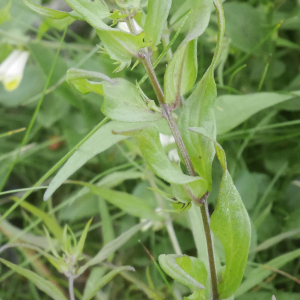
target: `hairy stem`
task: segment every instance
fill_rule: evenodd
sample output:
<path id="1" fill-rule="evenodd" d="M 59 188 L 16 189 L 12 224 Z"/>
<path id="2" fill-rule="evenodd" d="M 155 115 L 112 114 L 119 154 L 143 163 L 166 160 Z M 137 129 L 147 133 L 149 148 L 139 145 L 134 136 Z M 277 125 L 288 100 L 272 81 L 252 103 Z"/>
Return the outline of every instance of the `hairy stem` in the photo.
<path id="1" fill-rule="evenodd" d="M 181 154 L 190 176 L 197 176 L 186 148 L 176 123 L 173 116 L 171 109 L 165 102 L 163 91 L 156 76 L 153 66 L 150 59 L 149 53 L 145 49 L 141 49 L 141 60 L 148 74 L 149 78 L 161 107 L 163 116 L 167 121 L 169 126 L 178 148 Z M 204 228 L 206 239 L 210 272 L 211 284 L 212 296 L 212 300 L 219 300 L 217 279 L 212 238 L 210 227 L 209 214 L 208 210 L 207 201 L 208 193 L 198 202 L 201 203 L 200 207 Z M 129 29 L 132 33 L 136 35 L 137 33 L 134 23 L 131 17 L 129 16 L 126 21 Z"/>

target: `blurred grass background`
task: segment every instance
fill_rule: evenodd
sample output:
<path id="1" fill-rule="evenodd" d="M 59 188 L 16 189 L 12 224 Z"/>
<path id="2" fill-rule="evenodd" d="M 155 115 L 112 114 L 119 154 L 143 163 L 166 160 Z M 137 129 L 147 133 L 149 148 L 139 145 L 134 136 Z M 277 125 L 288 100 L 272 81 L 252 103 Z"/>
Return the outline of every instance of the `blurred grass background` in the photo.
<path id="1" fill-rule="evenodd" d="M 251 0 L 245 1 L 229 0 L 224 3 L 226 23 L 226 36 L 221 62 L 216 72 L 218 95 L 244 95 L 254 93 L 276 93 L 290 96 L 289 100 L 273 106 L 271 94 L 261 95 L 270 101 L 269 107 L 259 111 L 237 127 L 219 135 L 218 139 L 226 151 L 230 170 L 253 223 L 253 238 L 246 277 L 260 265 L 267 265 L 269 273 L 249 289 L 245 288 L 236 299 L 241 300 L 271 299 L 272 294 L 277 295 L 277 300 L 300 299 L 300 259 L 297 255 L 276 268 L 267 263 L 300 248 L 300 98 L 295 92 L 300 90 L 300 2 L 296 0 Z M 14 92 L 8 92 L 0 85 L 0 134 L 21 128 L 28 128 L 37 105 L 42 98 L 40 110 L 16 161 L 15 157 L 26 131 L 0 137 L 0 183 L 6 191 L 31 187 L 62 157 L 96 126 L 104 117 L 100 111 L 102 98 L 96 94 L 80 95 L 64 81 L 68 68 L 73 67 L 102 72 L 112 77 L 124 77 L 134 82 L 142 77 L 145 72 L 142 65 L 113 74 L 115 68 L 108 56 L 99 53 L 100 42 L 94 30 L 86 23 L 78 21 L 69 26 L 63 22 L 55 22 L 42 17 L 31 11 L 20 0 L 13 0 L 10 9 L 11 18 L 0 25 L 0 63 L 16 48 L 29 51 L 30 55 L 21 84 Z M 121 249 L 115 257 L 113 263 L 134 266 L 138 272 L 117 277 L 99 294 L 98 299 L 148 299 L 147 288 L 151 288 L 163 299 L 173 299 L 153 263 L 137 240 L 141 239 L 155 258 L 162 253 L 174 253 L 164 227 L 157 231 L 143 232 Z M 85 248 L 88 255 L 94 255 L 103 245 L 102 221 L 97 197 L 89 193 L 82 196 L 76 195 L 77 188 L 68 184 L 62 186 L 50 202 L 42 202 L 43 190 L 38 190 L 26 200 L 49 213 L 56 209 L 55 215 L 61 224 L 68 222 L 74 232 L 80 233 L 89 217 L 93 216 L 94 220 Z M 133 141 L 127 141 L 109 149 L 91 160 L 71 178 L 88 182 L 96 176 L 103 176 L 119 171 L 131 171 L 118 182 L 113 176 L 112 183 L 119 190 L 133 193 L 155 204 L 154 193 L 147 188 L 150 183 L 132 171 L 137 171 L 132 159 L 143 166 Z M 17 299 L 48 299 L 29 282 L 0 265 L 0 300 Z M 215 12 L 208 29 L 198 41 L 199 80 L 210 63 L 215 45 L 217 28 Z M 196 256 L 196 251 L 185 213 L 173 216 L 175 229 L 183 253 Z M 5 220 L 23 230 L 32 224 L 30 231 L 38 235 L 44 235 L 43 228 L 35 223 L 37 218 L 19 207 Z M 109 217 L 113 220 L 114 236 L 118 235 L 138 222 L 137 218 L 128 215 L 109 204 Z M 5 257 L 19 264 L 24 264 L 34 253 L 16 249 L 5 252 Z M 212 210 L 217 199 L 218 187 L 222 172 L 217 164 L 214 168 L 214 187 L 209 199 Z M 31 1 L 61 10 L 68 9 L 62 0 L 43 1 Z M 0 212 L 2 216 L 11 206 L 12 202 L 7 195 L 2 195 L 0 201 Z M 68 282 L 47 264 L 47 270 L 64 289 Z M 182 6 L 182 0 L 173 0 L 170 17 L 170 24 Z M 1 223 L 0 244 L 6 244 L 11 237 Z M 156 99 L 148 80 L 141 87 L 150 99 Z M 166 59 L 157 68 L 157 75 L 162 83 L 166 64 Z M 75 283 L 79 294 L 87 279 L 87 273 Z M 172 284 L 178 293 L 188 293 L 181 284 Z M 54 70 L 47 87 L 45 96 L 41 98 L 53 64 Z M 178 23 L 170 26 L 171 37 L 177 31 Z M 185 33 L 172 45 L 174 51 Z M 8 1 L 0 0 L 0 10 Z M 40 269 L 34 263 L 31 267 L 40 273 Z M 114 7 L 114 1 L 107 1 L 108 5 Z M 65 29 L 67 34 L 60 43 Z M 236 113 L 242 108 L 237 105 Z"/>

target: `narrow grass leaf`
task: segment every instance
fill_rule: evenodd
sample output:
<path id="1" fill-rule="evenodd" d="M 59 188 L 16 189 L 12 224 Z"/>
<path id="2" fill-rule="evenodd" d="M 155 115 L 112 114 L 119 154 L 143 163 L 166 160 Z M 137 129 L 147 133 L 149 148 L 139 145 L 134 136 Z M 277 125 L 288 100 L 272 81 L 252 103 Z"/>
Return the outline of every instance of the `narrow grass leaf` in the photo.
<path id="1" fill-rule="evenodd" d="M 238 297 L 244 294 L 251 289 L 260 283 L 265 279 L 270 276 L 273 272 L 272 270 L 266 268 L 262 265 L 249 273 L 246 279 L 240 286 L 235 294 L 235 297 Z M 300 257 L 300 249 L 298 249 L 282 255 L 266 263 L 265 265 L 268 266 L 272 268 L 279 269 L 288 263 Z"/>
<path id="2" fill-rule="evenodd" d="M 94 286 L 87 290 L 86 295 L 85 293 L 82 299 L 83 300 L 89 300 L 93 298 L 101 288 L 111 281 L 115 276 L 121 272 L 126 271 L 134 271 L 136 270 L 132 267 L 128 266 L 121 266 L 111 271 L 103 277 L 100 278 L 99 277 Z"/>
<path id="3" fill-rule="evenodd" d="M 117 135 L 113 134 L 113 130 L 115 131 L 127 129 L 133 129 L 136 125 L 129 123 L 117 122 L 113 121 L 101 127 L 86 141 L 77 149 L 60 170 L 51 182 L 48 188 L 45 193 L 44 198 L 45 200 L 49 199 L 52 195 L 65 181 L 67 179 L 90 159 L 102 152 L 106 150 L 118 142 L 127 138 L 126 136 Z"/>
<path id="4" fill-rule="evenodd" d="M 36 217 L 42 220 L 47 227 L 53 234 L 57 239 L 58 241 L 62 241 L 63 234 L 63 230 L 57 222 L 56 219 L 43 211 L 29 203 L 25 201 L 23 201 L 20 205 L 21 207 L 25 209 L 31 213 Z M 20 199 L 16 197 L 12 197 L 10 198 L 16 202 Z"/>
<path id="5" fill-rule="evenodd" d="M 8 261 L 1 258 L 0 257 L 0 261 L 8 267 L 19 274 L 25 277 L 29 280 L 34 284 L 42 291 L 48 295 L 50 297 L 55 300 L 67 300 L 66 298 L 58 288 L 52 283 L 33 272 L 29 270 L 23 268 Z"/>
<path id="6" fill-rule="evenodd" d="M 104 260 L 126 243 L 130 238 L 134 235 L 143 227 L 144 227 L 147 222 L 143 222 L 145 223 L 140 223 L 134 226 L 109 243 L 104 246 L 97 255 L 85 264 L 78 269 L 78 274 L 82 274 L 86 269 L 94 265 L 98 264 Z"/>
<path id="7" fill-rule="evenodd" d="M 95 185 L 89 183 L 79 182 L 74 182 L 80 184 L 89 188 L 92 193 L 102 197 L 98 200 L 103 202 L 102 198 L 106 199 L 109 202 L 118 207 L 124 211 L 134 216 L 154 220 L 161 220 L 162 218 L 154 212 L 150 204 L 143 199 L 137 197 L 127 193 L 118 191 L 111 190 L 103 187 L 99 187 Z"/>

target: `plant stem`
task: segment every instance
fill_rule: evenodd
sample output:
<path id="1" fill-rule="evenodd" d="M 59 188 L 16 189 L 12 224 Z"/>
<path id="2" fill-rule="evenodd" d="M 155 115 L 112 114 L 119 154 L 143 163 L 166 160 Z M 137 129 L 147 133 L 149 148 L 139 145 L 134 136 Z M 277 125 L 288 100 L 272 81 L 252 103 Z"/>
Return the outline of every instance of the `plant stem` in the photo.
<path id="1" fill-rule="evenodd" d="M 211 282 L 212 298 L 214 300 L 218 300 L 219 298 L 218 294 L 217 277 L 215 263 L 214 257 L 214 253 L 212 237 L 210 227 L 209 213 L 208 208 L 206 200 L 200 207 L 203 222 L 206 239 L 207 248 L 210 271 Z"/>
<path id="2" fill-rule="evenodd" d="M 163 116 L 167 121 L 169 126 L 178 148 L 182 156 L 187 169 L 190 176 L 197 176 L 186 148 L 176 123 L 173 116 L 171 109 L 167 103 L 165 103 L 164 95 L 161 87 L 157 78 L 149 56 L 145 49 L 141 49 L 141 59 L 148 74 L 149 78 L 161 107 Z M 216 270 L 215 266 L 213 245 L 209 219 L 209 214 L 208 210 L 207 201 L 208 194 L 207 192 L 199 202 L 201 203 L 200 208 L 205 232 L 209 263 L 211 282 L 212 300 L 219 300 Z M 129 15 L 126 20 L 128 27 L 132 33 L 136 35 L 137 33 L 134 23 Z"/>
<path id="3" fill-rule="evenodd" d="M 75 300 L 74 289 L 74 278 L 72 274 L 70 274 L 69 277 L 69 292 L 70 300 Z"/>

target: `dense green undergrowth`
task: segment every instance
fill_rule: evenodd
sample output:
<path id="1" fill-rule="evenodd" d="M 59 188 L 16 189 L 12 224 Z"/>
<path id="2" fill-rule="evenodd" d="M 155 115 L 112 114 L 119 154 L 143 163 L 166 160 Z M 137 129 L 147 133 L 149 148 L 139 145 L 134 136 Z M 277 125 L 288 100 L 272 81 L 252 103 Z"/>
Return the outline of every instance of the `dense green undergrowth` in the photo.
<path id="1" fill-rule="evenodd" d="M 106 53 L 100 53 L 101 43 L 95 29 L 83 21 L 72 21 L 70 16 L 54 20 L 37 14 L 19 0 L 0 2 L 0 62 L 7 58 L 13 49 L 22 49 L 30 53 L 21 85 L 12 92 L 0 86 L 0 200 L 0 246 L 22 242 L 27 247 L 11 247 L 1 253 L 1 257 L 52 282 L 64 298 L 68 296 L 68 280 L 54 266 L 35 248 L 29 248 L 28 244 L 50 253 L 48 234 L 58 243 L 63 241 L 71 254 L 73 250 L 63 231 L 65 224 L 69 225 L 68 234 L 80 239 L 85 228 L 88 232 L 83 251 L 83 260 L 78 263 L 84 272 L 75 282 L 75 299 L 88 299 L 93 287 L 100 288 L 94 299 L 182 299 L 190 294 L 195 286 L 184 285 L 165 275 L 157 264 L 159 255 L 164 254 L 182 253 L 195 257 L 201 254 L 201 237 L 193 237 L 190 221 L 193 213 L 180 204 L 180 213 L 171 205 L 167 180 L 156 177 L 143 159 L 136 139 L 118 135 L 106 137 L 103 129 L 110 124 L 100 109 L 104 101 L 101 92 L 82 94 L 77 93 L 82 83 L 76 71 L 67 71 L 72 68 L 100 72 L 112 78 L 123 78 L 135 85 L 146 73 L 142 63 L 114 72 L 117 67 Z M 220 59 L 215 71 L 215 78 L 218 96 L 214 108 L 216 119 L 218 141 L 226 152 L 228 169 L 251 219 L 251 244 L 243 281 L 231 299 L 244 300 L 270 300 L 273 294 L 277 300 L 295 300 L 300 298 L 300 241 L 300 138 L 300 2 L 295 0 L 266 0 L 232 1 L 224 1 L 226 26 Z M 191 1 L 173 0 L 168 19 L 168 29 L 164 30 L 162 43 L 158 45 L 151 58 L 154 62 L 175 36 L 172 46 L 155 69 L 159 82 L 163 83 L 168 61 L 187 34 L 189 18 L 186 14 Z M 50 299 L 47 295 L 39 290 L 34 281 L 21 276 L 19 271 L 4 263 L 0 267 L 0 299 Z M 217 43 L 218 17 L 215 10 L 211 16 L 208 28 L 197 41 L 197 67 L 193 71 L 199 81 L 210 66 Z M 216 206 L 223 171 L 216 158 L 212 168 L 212 189 L 208 199 L 209 209 L 212 214 Z M 73 160 L 69 161 L 68 171 L 52 182 L 52 191 L 48 191 L 49 201 L 43 201 L 45 190 L 59 169 L 74 152 Z M 66 6 L 63 0 L 43 1 L 30 1 L 65 12 Z M 217 264 L 223 265 L 226 260 L 220 239 L 214 239 Z M 157 98 L 148 78 L 140 85 L 147 100 Z M 81 153 L 76 152 L 84 140 L 97 131 L 97 139 L 89 143 Z M 82 266 L 98 253 L 97 266 L 86 271 Z M 162 148 L 170 156 L 177 147 L 172 140 Z M 106 285 L 99 280 L 108 272 L 114 278 Z M 105 1 L 111 10 L 117 8 L 115 1 Z M 191 85 L 184 94 L 184 100 L 194 91 Z M 168 136 L 170 130 L 162 125 L 159 130 Z M 111 129 L 119 131 L 124 130 L 122 123 Z M 111 244 L 117 237 L 121 237 L 120 245 Z M 152 220 L 152 226 L 143 223 L 147 218 Z M 84 227 L 92 217 L 91 227 Z M 142 20 L 144 16 L 140 14 L 135 17 Z M 113 89 L 108 84 L 102 89 Z M 155 104 L 149 100 L 148 107 Z M 109 107 L 102 111 L 107 114 Z"/>

